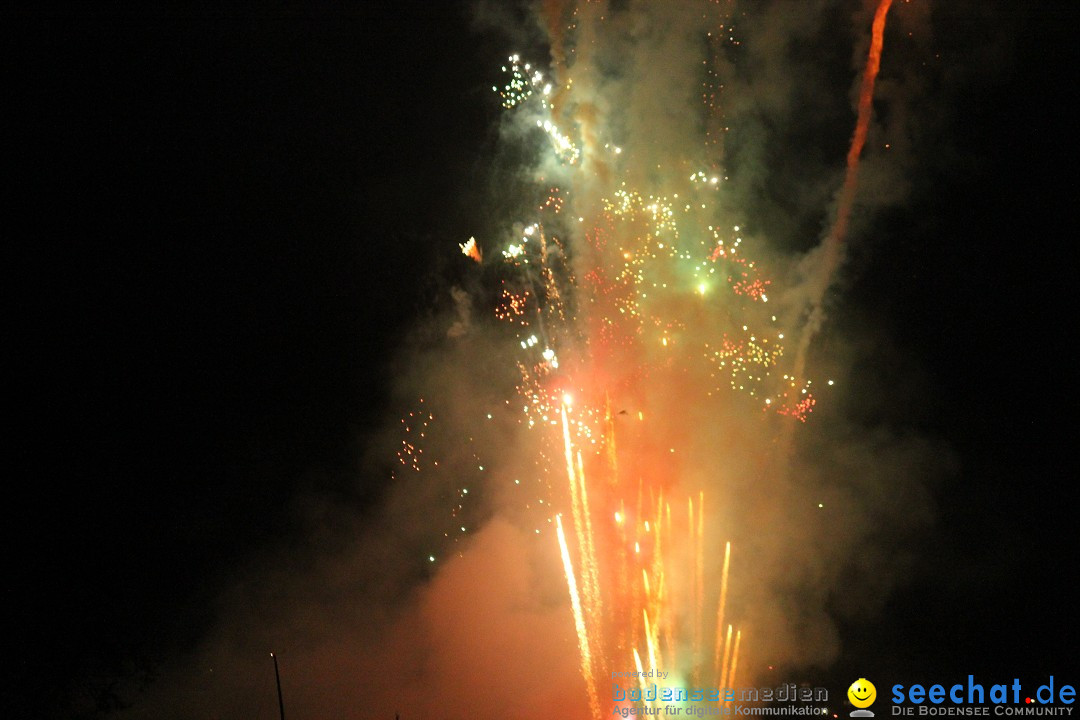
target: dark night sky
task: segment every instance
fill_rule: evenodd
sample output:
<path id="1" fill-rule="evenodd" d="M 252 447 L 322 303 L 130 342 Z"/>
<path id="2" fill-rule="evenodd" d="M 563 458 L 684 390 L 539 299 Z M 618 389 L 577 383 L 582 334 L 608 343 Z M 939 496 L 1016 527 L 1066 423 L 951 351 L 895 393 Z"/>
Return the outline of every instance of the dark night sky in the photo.
<path id="1" fill-rule="evenodd" d="M 364 437 L 385 418 L 392 353 L 412 319 L 424 311 L 448 247 L 473 233 L 498 111 L 489 89 L 507 40 L 473 31 L 456 3 L 361 3 L 321 14 L 277 4 L 258 12 L 7 10 L 14 86 L 8 102 L 8 240 L 15 291 L 8 314 L 10 450 L 5 538 L 4 704 L 24 712 L 61 693 L 80 668 L 123 666 L 122 659 L 156 660 L 188 645 L 211 620 L 204 609 L 221 580 L 254 554 L 293 540 L 297 499 L 315 493 L 367 511 L 384 482 L 361 471 Z M 837 676 L 873 676 L 867 667 L 918 675 L 925 671 L 1069 674 L 1076 644 L 1075 447 L 1078 440 L 1071 354 L 1076 165 L 1077 48 L 1065 2 L 984 6 L 970 23 L 961 11 L 940 14 L 935 41 L 963 53 L 987 28 L 1014 41 L 999 73 L 961 86 L 943 129 L 950 152 L 927 161 L 910 207 L 880 220 L 886 238 L 863 263 L 848 302 L 884 319 L 899 349 L 925 370 L 927 397 L 917 423 L 956 449 L 960 470 L 936 490 L 938 529 L 879 622 L 845 628 L 847 648 Z"/>

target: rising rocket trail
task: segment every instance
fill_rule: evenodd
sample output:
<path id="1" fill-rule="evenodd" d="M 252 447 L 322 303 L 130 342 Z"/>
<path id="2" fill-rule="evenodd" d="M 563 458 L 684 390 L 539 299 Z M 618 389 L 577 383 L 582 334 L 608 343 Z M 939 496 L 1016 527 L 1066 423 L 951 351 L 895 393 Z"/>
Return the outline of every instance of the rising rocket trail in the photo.
<path id="1" fill-rule="evenodd" d="M 836 213 L 833 224 L 820 248 L 819 268 L 811 278 L 808 317 L 796 349 L 794 373 L 798 378 L 803 376 L 810 343 L 820 328 L 824 318 L 823 302 L 843 258 L 851 211 L 856 197 L 860 154 L 865 144 L 872 112 L 872 103 L 875 83 L 880 65 L 886 19 L 892 0 L 880 0 L 873 19 L 871 42 L 863 75 L 858 102 L 856 125 L 846 160 L 845 179 L 838 198 Z"/>

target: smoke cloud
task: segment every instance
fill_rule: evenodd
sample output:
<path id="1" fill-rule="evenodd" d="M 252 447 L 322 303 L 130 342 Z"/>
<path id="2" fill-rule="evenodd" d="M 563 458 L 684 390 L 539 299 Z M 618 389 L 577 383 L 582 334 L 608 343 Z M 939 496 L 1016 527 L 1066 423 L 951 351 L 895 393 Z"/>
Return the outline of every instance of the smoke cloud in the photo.
<path id="1" fill-rule="evenodd" d="M 844 415 L 864 383 L 852 368 L 887 350 L 855 341 L 827 321 L 843 283 L 843 262 L 822 275 L 819 247 L 835 215 L 874 8 L 824 0 L 801 3 L 543 3 L 533 19 L 551 54 L 534 60 L 552 80 L 551 116 L 580 143 L 580 163 L 559 162 L 546 147 L 525 167 L 495 168 L 509 181 L 561 187 L 561 225 L 547 228 L 551 263 L 575 283 L 562 300 L 569 316 L 561 326 L 532 326 L 540 346 L 556 346 L 568 392 L 583 386 L 608 405 L 623 483 L 658 476 L 670 509 L 671 554 L 687 562 L 670 570 L 673 626 L 690 628 L 701 613 L 699 639 L 687 630 L 671 643 L 683 657 L 700 645 L 711 659 L 725 542 L 733 545 L 726 618 L 743 632 L 736 682 L 752 685 L 770 665 L 793 673 L 829 665 L 840 650 L 835 620 L 876 613 L 904 571 L 912 541 L 932 525 L 931 483 L 948 470 L 947 451 L 897 424 Z M 267 557 L 220 594 L 217 630 L 172 664 L 123 717 L 277 717 L 270 651 L 278 654 L 289 717 L 468 719 L 589 715 L 571 606 L 551 516 L 569 511 L 559 426 L 530 428 L 522 412 L 523 339 L 488 313 L 511 284 L 500 254 L 534 223 L 534 208 L 522 205 L 522 216 L 505 218 L 508 236 L 487 239 L 474 286 L 447 288 L 444 307 L 400 350 L 397 397 L 403 410 L 371 444 L 370 469 L 393 479 L 379 508 L 358 518 L 344 508 L 315 502 L 303 509 L 312 526 L 308 544 Z M 639 194 L 643 208 L 661 196 L 687 203 L 709 190 L 711 208 L 686 221 L 680 237 L 698 240 L 719 228 L 772 280 L 768 300 L 742 312 L 695 292 L 652 294 L 637 307 L 644 316 L 674 320 L 642 329 L 666 341 L 601 342 L 612 306 L 588 286 L 590 269 L 620 265 L 616 257 L 643 231 L 645 212 L 605 221 L 606 201 L 620 189 Z M 926 31 L 925 9 L 894 8 L 847 237 L 855 245 L 879 209 L 903 203 L 909 191 L 920 84 L 917 73 L 888 62 L 891 39 L 910 36 L 907 53 L 919 53 Z M 814 303 L 829 356 L 806 355 L 819 405 L 806 423 L 763 410 L 762 400 L 791 368 L 791 355 L 782 356 L 757 397 L 734 388 L 715 362 L 680 356 L 751 324 L 797 335 Z M 534 109 L 508 113 L 505 139 L 546 144 Z M 702 555 L 700 611 L 691 599 L 693 553 Z M 632 656 L 627 652 L 602 660 L 611 670 L 634 670 Z M 703 516 L 701 545 L 694 542 L 688 500 Z M 503 22 L 509 10 L 480 7 L 478 21 Z M 525 287 L 536 299 L 544 280 L 536 274 Z M 617 645 L 610 623 L 602 653 Z M 690 177 L 699 170 L 707 177 L 705 192 Z M 582 473 L 602 462 L 586 453 Z M 661 279 L 673 285 L 686 280 L 674 272 Z M 690 678 L 690 666 L 666 668 Z M 449 254 L 461 238 L 445 238 Z M 616 582 L 602 573 L 602 591 Z"/>

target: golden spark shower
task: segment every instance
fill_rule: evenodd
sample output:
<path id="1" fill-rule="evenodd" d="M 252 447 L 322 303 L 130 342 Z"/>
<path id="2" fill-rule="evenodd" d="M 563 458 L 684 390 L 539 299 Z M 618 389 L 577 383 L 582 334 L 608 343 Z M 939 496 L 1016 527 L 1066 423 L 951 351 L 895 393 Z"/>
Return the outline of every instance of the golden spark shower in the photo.
<path id="1" fill-rule="evenodd" d="M 813 281 L 809 303 L 794 309 L 781 301 L 786 289 L 750 218 L 737 210 L 725 165 L 726 96 L 722 67 L 743 42 L 731 3 L 705 1 L 672 5 L 674 31 L 653 11 L 651 28 L 631 27 L 614 2 L 544 3 L 550 57 L 509 56 L 501 69 L 504 79 L 492 87 L 515 131 L 513 141 L 532 148 L 536 157 L 520 174 L 528 178 L 528 199 L 500 237 L 474 236 L 459 244 L 482 298 L 454 297 L 464 307 L 481 306 L 498 329 L 489 362 L 510 362 L 516 380 L 513 393 L 480 415 L 450 419 L 459 445 L 453 461 L 425 453 L 425 436 L 439 412 L 423 399 L 406 417 L 399 459 L 404 472 L 430 474 L 449 506 L 445 548 L 425 555 L 435 569 L 472 531 L 468 507 L 478 493 L 464 477 L 477 477 L 517 505 L 516 520 L 561 562 L 567 625 L 575 637 L 582 717 L 601 718 L 619 707 L 657 708 L 662 703 L 649 687 L 728 688 L 755 680 L 755 640 L 773 629 L 744 623 L 749 595 L 738 590 L 756 581 L 727 525 L 752 525 L 764 511 L 740 505 L 728 488 L 785 471 L 787 441 L 811 421 L 818 402 L 827 402 L 834 382 L 807 373 L 806 351 L 821 320 L 821 305 L 840 261 L 857 187 L 858 161 L 868 134 L 889 0 L 878 6 L 836 216 L 819 249 L 826 256 Z M 694 43 L 702 60 L 692 82 L 667 81 L 662 64 L 667 57 L 685 55 L 685 43 Z M 487 448 L 474 427 L 500 425 L 506 446 Z M 466 308 L 449 335 L 465 338 L 472 319 Z M 674 112 L 673 97 L 690 97 L 694 113 Z M 725 699 L 705 693 L 694 698 L 720 708 Z M 636 43 L 633 64 L 618 43 Z M 488 456 L 512 455 L 514 460 L 489 465 Z M 481 374 L 491 371 L 473 366 L 461 372 Z"/>

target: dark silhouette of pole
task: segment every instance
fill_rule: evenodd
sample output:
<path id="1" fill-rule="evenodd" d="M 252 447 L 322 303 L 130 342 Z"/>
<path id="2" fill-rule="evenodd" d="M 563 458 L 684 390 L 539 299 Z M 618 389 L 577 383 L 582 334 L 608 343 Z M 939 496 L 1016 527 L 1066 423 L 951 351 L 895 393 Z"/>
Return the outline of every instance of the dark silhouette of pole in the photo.
<path id="1" fill-rule="evenodd" d="M 274 662 L 276 683 L 277 683 L 277 689 L 279 704 L 279 708 L 280 720 L 284 720 L 284 714 L 283 701 L 278 664 L 277 658 L 272 651 L 270 654 Z"/>

